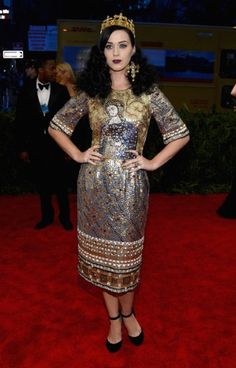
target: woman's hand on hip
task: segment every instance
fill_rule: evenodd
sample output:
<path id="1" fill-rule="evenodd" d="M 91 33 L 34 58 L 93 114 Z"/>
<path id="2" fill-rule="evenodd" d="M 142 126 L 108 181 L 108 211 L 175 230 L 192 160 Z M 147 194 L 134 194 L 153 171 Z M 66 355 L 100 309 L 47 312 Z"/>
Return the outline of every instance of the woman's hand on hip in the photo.
<path id="1" fill-rule="evenodd" d="M 130 152 L 134 154 L 135 156 L 135 158 L 127 160 L 122 166 L 123 166 L 123 168 L 127 169 L 133 172 L 140 170 L 152 171 L 155 170 L 152 160 L 147 159 L 141 155 L 135 150 L 128 150 L 128 152 Z"/>
<path id="2" fill-rule="evenodd" d="M 99 147 L 99 145 L 95 145 L 83 152 L 79 152 L 76 161 L 80 163 L 89 163 L 93 165 L 95 165 L 99 162 L 101 161 L 102 155 L 98 152 L 97 151 Z"/>

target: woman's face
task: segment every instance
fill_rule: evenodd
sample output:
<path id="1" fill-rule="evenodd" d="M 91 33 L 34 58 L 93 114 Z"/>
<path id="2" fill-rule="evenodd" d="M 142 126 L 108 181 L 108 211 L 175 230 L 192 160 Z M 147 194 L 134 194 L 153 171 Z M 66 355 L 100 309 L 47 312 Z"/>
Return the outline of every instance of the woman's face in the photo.
<path id="1" fill-rule="evenodd" d="M 63 81 L 65 77 L 65 71 L 61 70 L 62 69 L 57 69 L 56 72 L 56 82 L 59 83 L 63 82 Z"/>
<path id="2" fill-rule="evenodd" d="M 56 79 L 57 83 L 64 84 L 68 83 L 72 83 L 72 78 L 69 71 L 60 69 L 57 69 L 56 75 Z"/>
<path id="3" fill-rule="evenodd" d="M 132 56 L 135 52 L 135 47 L 132 46 L 130 38 L 127 32 L 123 30 L 115 30 L 110 36 L 104 50 L 104 54 L 106 59 L 107 64 L 111 70 L 116 72 L 120 71 L 125 70 L 129 63 Z"/>

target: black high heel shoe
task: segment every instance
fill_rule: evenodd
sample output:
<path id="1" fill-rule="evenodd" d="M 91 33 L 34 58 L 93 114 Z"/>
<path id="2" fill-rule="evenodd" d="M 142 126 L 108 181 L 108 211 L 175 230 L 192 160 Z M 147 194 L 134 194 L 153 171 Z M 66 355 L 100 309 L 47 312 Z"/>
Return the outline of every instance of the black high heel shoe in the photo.
<path id="1" fill-rule="evenodd" d="M 120 341 L 116 343 L 111 343 L 107 338 L 106 342 L 106 346 L 108 350 L 108 351 L 113 353 L 118 351 L 118 349 L 119 351 L 122 345 L 122 340 L 120 340 Z M 121 315 L 120 314 L 116 317 L 109 317 L 110 320 L 115 320 L 119 319 Z"/>
<path id="2" fill-rule="evenodd" d="M 140 333 L 138 336 L 132 336 L 128 335 L 130 342 L 136 346 L 138 346 L 142 344 L 144 340 L 144 333 L 142 329 Z M 122 318 L 128 318 L 132 316 L 133 314 L 135 317 L 135 314 L 133 310 L 132 310 L 130 314 L 126 315 L 124 315 L 121 313 Z"/>

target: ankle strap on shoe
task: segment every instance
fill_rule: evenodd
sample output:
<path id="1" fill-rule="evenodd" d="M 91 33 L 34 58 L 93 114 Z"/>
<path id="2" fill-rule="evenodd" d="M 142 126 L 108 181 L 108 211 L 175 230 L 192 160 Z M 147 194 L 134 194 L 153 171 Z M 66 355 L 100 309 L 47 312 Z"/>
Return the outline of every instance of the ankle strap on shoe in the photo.
<path id="1" fill-rule="evenodd" d="M 133 313 L 134 315 L 134 311 L 133 310 L 129 313 L 131 314 L 125 315 L 121 313 L 122 318 L 129 318 Z"/>
<path id="2" fill-rule="evenodd" d="M 116 320 L 120 318 L 121 314 L 119 312 L 118 316 L 114 317 L 111 317 L 109 316 L 110 321 L 111 320 Z"/>

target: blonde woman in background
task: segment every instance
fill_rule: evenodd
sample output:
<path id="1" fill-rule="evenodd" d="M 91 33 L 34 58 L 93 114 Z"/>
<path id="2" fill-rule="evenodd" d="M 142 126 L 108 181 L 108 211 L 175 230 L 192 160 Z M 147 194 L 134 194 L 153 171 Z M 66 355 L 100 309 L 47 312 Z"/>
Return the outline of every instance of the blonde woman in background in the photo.
<path id="1" fill-rule="evenodd" d="M 71 97 L 76 95 L 77 94 L 76 83 L 76 78 L 73 70 L 70 64 L 65 62 L 57 64 L 56 69 L 56 82 L 60 84 L 66 86 L 67 90 Z"/>

